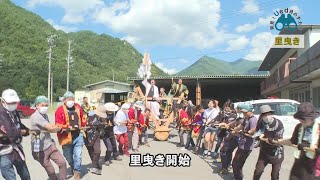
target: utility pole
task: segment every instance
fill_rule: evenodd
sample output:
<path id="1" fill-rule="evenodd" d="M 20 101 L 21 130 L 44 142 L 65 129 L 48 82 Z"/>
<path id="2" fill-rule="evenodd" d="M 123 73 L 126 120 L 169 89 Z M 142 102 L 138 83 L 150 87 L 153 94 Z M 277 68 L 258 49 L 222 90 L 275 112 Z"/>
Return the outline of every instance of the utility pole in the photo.
<path id="1" fill-rule="evenodd" d="M 53 74 L 51 74 L 51 91 L 50 96 L 51 94 L 50 101 L 50 107 L 52 107 L 53 99 Z"/>
<path id="2" fill-rule="evenodd" d="M 55 35 L 50 35 L 47 39 L 47 41 L 49 46 L 49 50 L 47 51 L 48 53 L 49 64 L 48 71 L 48 99 L 50 99 L 50 105 L 52 105 L 51 94 L 52 90 L 52 86 L 53 87 L 51 83 L 52 80 L 51 75 L 52 77 L 51 68 L 52 53 L 52 49 L 54 46 L 54 38 L 58 37 Z"/>
<path id="3" fill-rule="evenodd" d="M 70 39 L 68 42 L 69 45 L 68 48 L 67 64 L 67 91 L 69 91 L 69 81 L 70 67 L 70 63 L 73 63 L 73 59 L 71 55 L 72 50 L 71 49 L 71 45 L 72 41 Z"/>
<path id="4" fill-rule="evenodd" d="M 112 68 L 113 78 L 113 82 L 114 80 L 114 70 Z"/>

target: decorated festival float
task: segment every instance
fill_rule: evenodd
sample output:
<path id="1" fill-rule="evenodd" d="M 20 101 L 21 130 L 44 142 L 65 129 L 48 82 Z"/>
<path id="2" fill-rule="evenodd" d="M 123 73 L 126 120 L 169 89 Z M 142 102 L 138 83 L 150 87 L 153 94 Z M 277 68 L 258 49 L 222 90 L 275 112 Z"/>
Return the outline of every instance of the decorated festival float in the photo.
<path id="1" fill-rule="evenodd" d="M 161 141 L 165 141 L 169 138 L 169 133 L 172 129 L 173 128 L 169 128 L 169 125 L 174 122 L 175 119 L 173 111 L 173 96 L 171 92 L 171 90 L 166 97 L 160 97 L 155 100 L 158 102 L 163 101 L 167 102 L 160 105 L 164 111 L 164 118 L 162 119 L 157 119 L 154 112 L 152 112 L 152 108 L 150 107 L 150 103 L 148 103 L 148 100 L 152 100 L 150 98 L 146 98 L 146 90 L 144 94 L 139 85 L 135 85 L 134 90 L 134 92 L 129 93 L 128 96 L 128 102 L 143 101 L 146 108 L 147 108 L 151 109 L 150 126 L 153 131 L 154 131 L 154 138 Z M 147 53 L 145 53 L 141 64 L 139 69 L 138 70 L 138 75 L 139 77 L 144 79 L 145 83 L 151 76 L 151 65 L 152 63 L 150 59 L 150 55 Z"/>

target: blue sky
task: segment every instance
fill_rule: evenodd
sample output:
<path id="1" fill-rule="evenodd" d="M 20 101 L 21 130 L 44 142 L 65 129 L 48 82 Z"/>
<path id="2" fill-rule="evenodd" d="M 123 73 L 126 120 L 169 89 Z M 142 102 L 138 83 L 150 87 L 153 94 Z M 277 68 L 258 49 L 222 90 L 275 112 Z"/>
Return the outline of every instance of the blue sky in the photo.
<path id="1" fill-rule="evenodd" d="M 300 15 L 303 24 L 320 24 L 320 20 L 316 14 L 319 1 L 277 0 L 270 1 L 256 0 L 159 0 L 47 0 L 12 0 L 15 4 L 33 12 L 40 16 L 51 24 L 57 29 L 67 32 L 74 32 L 82 30 L 90 30 L 99 34 L 103 33 L 111 36 L 127 40 L 141 53 L 149 52 L 151 57 L 152 62 L 156 64 L 167 72 L 172 73 L 177 72 L 189 66 L 200 58 L 205 55 L 228 61 L 234 61 L 241 58 L 252 60 L 262 60 L 266 54 L 270 46 L 272 35 L 278 34 L 278 30 L 269 30 L 269 23 L 275 10 L 289 8 L 294 10 Z"/>

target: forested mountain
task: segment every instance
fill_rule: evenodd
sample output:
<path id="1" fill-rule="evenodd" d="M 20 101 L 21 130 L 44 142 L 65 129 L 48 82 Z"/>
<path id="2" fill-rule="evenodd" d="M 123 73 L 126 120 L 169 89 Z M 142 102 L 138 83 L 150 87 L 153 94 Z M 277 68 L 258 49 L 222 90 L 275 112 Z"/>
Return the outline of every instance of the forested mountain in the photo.
<path id="1" fill-rule="evenodd" d="M 241 75 L 248 75 L 263 74 L 267 74 L 267 72 L 264 72 L 258 71 L 258 69 L 262 61 L 251 61 L 243 59 L 239 59 L 239 60 L 233 62 L 229 62 L 206 56 L 204 56 L 197 61 L 187 68 L 177 73 L 177 75 L 188 75 L 192 76 L 203 75 L 232 75 L 236 74 Z"/>
<path id="2" fill-rule="evenodd" d="M 59 96 L 62 96 L 66 90 L 66 61 L 68 46 L 68 39 L 73 40 L 72 46 L 74 63 L 70 72 L 70 89 L 74 91 L 87 84 L 105 80 L 112 79 L 112 69 L 114 72 L 116 81 L 126 81 L 127 76 L 135 76 L 143 57 L 134 47 L 127 42 L 104 34 L 98 35 L 89 31 L 82 31 L 74 33 L 66 33 L 62 31 L 57 31 L 48 23 L 39 16 L 22 8 L 15 5 L 8 0 L 0 0 L 0 54 L 4 54 L 0 58 L 2 59 L 0 73 L 0 91 L 7 88 L 14 88 L 18 92 L 22 99 L 33 99 L 39 94 L 47 95 L 48 63 L 48 46 L 47 37 L 55 33 L 58 37 L 55 41 L 55 47 L 53 47 L 52 56 L 53 57 L 52 66 L 54 94 L 54 99 L 57 100 Z M 152 76 L 163 75 L 167 75 L 153 64 L 152 71 Z"/>

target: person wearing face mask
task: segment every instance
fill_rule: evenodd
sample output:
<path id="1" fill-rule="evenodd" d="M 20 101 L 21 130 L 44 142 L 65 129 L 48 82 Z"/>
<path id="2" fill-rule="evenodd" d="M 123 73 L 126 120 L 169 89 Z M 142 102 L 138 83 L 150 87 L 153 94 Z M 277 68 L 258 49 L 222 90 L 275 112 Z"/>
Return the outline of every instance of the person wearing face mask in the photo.
<path id="1" fill-rule="evenodd" d="M 109 102 L 104 105 L 106 109 L 106 116 L 107 114 L 106 120 L 106 124 L 109 125 L 105 127 L 105 135 L 103 139 L 103 141 L 107 149 L 105 156 L 105 164 L 103 165 L 109 166 L 112 162 L 111 160 L 113 159 L 117 161 L 121 161 L 123 160 L 119 157 L 119 153 L 117 149 L 117 145 L 115 136 L 113 128 L 114 128 L 115 124 L 114 122 L 115 114 L 119 109 L 119 107 L 113 103 L 111 102 Z M 135 138 L 137 139 L 136 141 L 138 142 L 138 137 Z"/>
<path id="2" fill-rule="evenodd" d="M 243 180 L 243 175 L 242 170 L 245 163 L 250 154 L 251 153 L 254 146 L 254 139 L 251 137 L 246 136 L 245 134 L 241 134 L 239 141 L 238 149 L 237 150 L 232 162 L 232 165 L 234 177 L 235 180 Z M 234 128 L 234 132 L 233 130 L 232 133 L 235 134 L 239 132 L 246 133 L 253 130 L 256 127 L 257 123 L 257 118 L 254 116 L 253 111 L 253 105 L 249 103 L 243 103 L 241 106 L 241 111 L 242 111 L 244 115 L 244 119 L 243 123 Z"/>
<path id="3" fill-rule="evenodd" d="M 315 177 L 314 172 L 320 169 L 314 169 L 316 155 L 320 155 L 319 148 L 319 133 L 320 127 L 319 129 L 320 124 L 315 121 L 316 113 L 314 106 L 311 103 L 307 102 L 299 105 L 298 110 L 294 115 L 294 118 L 298 119 L 301 123 L 297 124 L 292 135 L 291 139 L 282 139 L 277 141 L 273 141 L 273 143 L 284 145 L 296 145 L 297 147 L 294 153 L 295 160 L 291 170 L 290 176 L 290 180 L 316 180 L 320 179 L 319 177 Z M 309 147 L 309 150 L 304 149 Z"/>
<path id="4" fill-rule="evenodd" d="M 64 94 L 63 99 L 63 104 L 56 110 L 55 115 L 55 124 L 64 129 L 61 133 L 57 133 L 59 143 L 62 147 L 63 153 L 68 163 L 71 167 L 73 171 L 74 177 L 75 180 L 79 180 L 80 176 L 82 156 L 82 150 L 84 143 L 84 133 L 81 129 L 85 126 L 87 122 L 84 114 L 80 105 L 74 103 L 74 94 L 68 91 Z M 69 129 L 73 130 L 70 133 Z"/>
<path id="5" fill-rule="evenodd" d="M 88 125 L 90 128 L 86 130 L 86 135 L 85 142 L 92 164 L 90 170 L 90 172 L 97 175 L 101 175 L 102 168 L 99 162 L 101 151 L 101 142 L 100 140 L 104 138 L 105 134 L 105 126 L 107 126 L 106 121 L 107 123 L 107 116 L 106 112 L 107 110 L 104 105 L 99 105 L 94 111 L 90 111 L 88 114 Z"/>
<path id="6" fill-rule="evenodd" d="M 20 100 L 15 90 L 11 89 L 5 89 L 2 93 L 0 100 L 0 134 L 2 135 L 0 138 L 0 165 L 1 173 L 4 179 L 11 180 L 16 180 L 16 175 L 14 166 L 21 179 L 26 180 L 30 180 L 30 176 L 25 160 L 25 156 L 21 145 L 22 137 L 29 135 L 29 129 L 22 124 L 19 116 L 16 110 L 17 104 Z"/>
<path id="7" fill-rule="evenodd" d="M 239 115 L 240 111 L 242 108 L 242 103 L 239 103 L 237 107 L 237 114 L 228 115 L 228 118 L 226 122 L 220 123 L 221 128 L 222 127 L 224 126 L 227 131 L 226 130 L 226 135 L 223 140 L 220 150 L 221 161 L 222 165 L 221 169 L 217 172 L 220 174 L 225 174 L 229 173 L 229 167 L 230 169 L 233 153 L 234 151 L 238 146 L 239 133 L 231 133 L 230 130 L 239 125 L 243 123 L 243 118 Z"/>
<path id="8" fill-rule="evenodd" d="M 56 163 L 59 168 L 59 180 L 66 180 L 67 172 L 67 167 L 66 162 L 62 155 L 57 148 L 55 144 L 50 135 L 50 133 L 55 133 L 60 132 L 63 130 L 54 124 L 50 124 L 47 113 L 48 109 L 49 99 L 44 96 L 38 96 L 35 100 L 36 111 L 32 114 L 30 118 L 32 131 L 34 131 L 37 133 L 32 134 L 31 139 L 32 154 L 34 159 L 40 163 L 45 169 L 47 173 L 50 180 L 58 180 L 58 179 L 55 173 L 55 170 L 50 160 Z"/>
<path id="9" fill-rule="evenodd" d="M 260 147 L 260 151 L 253 177 L 253 180 L 259 180 L 263 172 L 266 165 L 272 164 L 271 180 L 279 180 L 279 173 L 282 163 L 284 159 L 284 150 L 283 146 L 276 145 L 271 142 L 274 140 L 282 139 L 283 135 L 284 129 L 282 122 L 272 116 L 273 112 L 274 112 L 269 105 L 261 105 L 260 110 L 261 114 L 255 130 L 249 131 L 250 134 L 255 133 L 253 132 L 262 130 L 264 138 L 268 138 L 268 142 L 261 141 Z"/>

